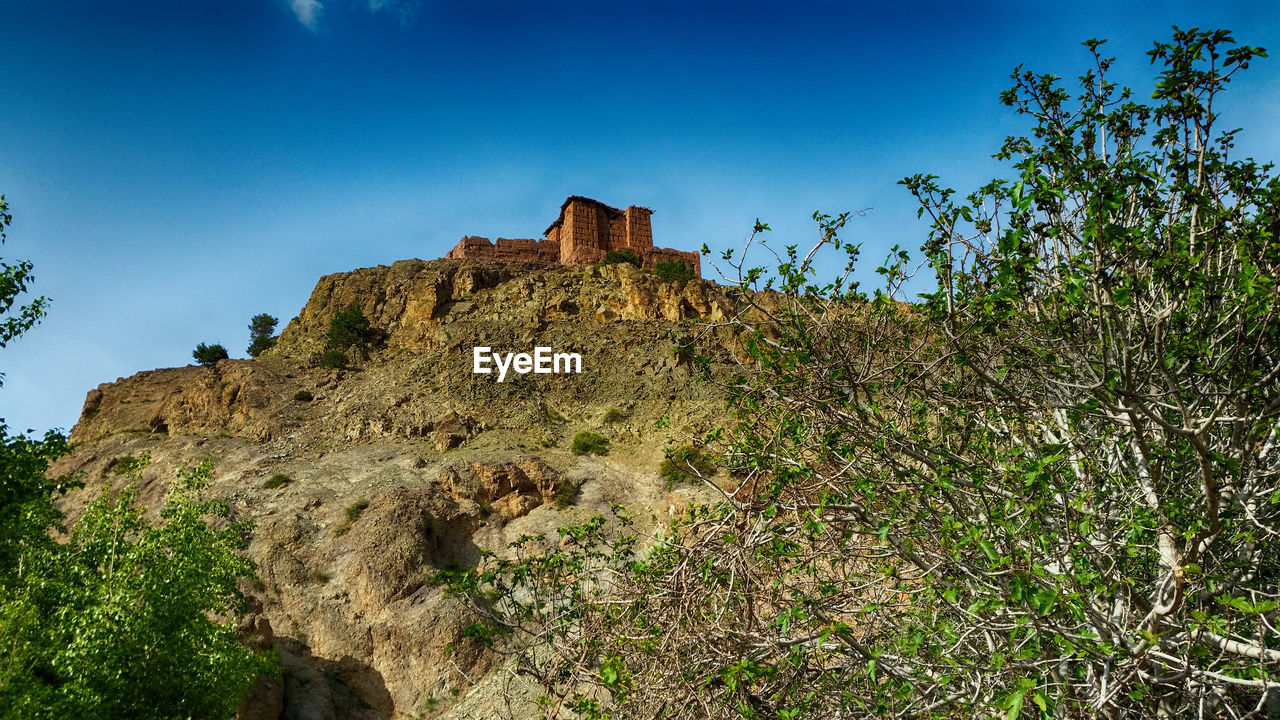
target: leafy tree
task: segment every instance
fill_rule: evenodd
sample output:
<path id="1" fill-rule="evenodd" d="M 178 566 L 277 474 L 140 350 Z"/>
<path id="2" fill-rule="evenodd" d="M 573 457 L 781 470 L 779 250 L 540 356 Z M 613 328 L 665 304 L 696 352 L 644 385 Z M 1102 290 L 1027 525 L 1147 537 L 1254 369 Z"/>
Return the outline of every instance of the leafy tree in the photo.
<path id="1" fill-rule="evenodd" d="M 373 341 L 374 337 L 374 331 L 359 305 L 354 304 L 336 313 L 332 319 L 326 337 L 328 350 L 345 350 L 353 346 L 363 346 Z"/>
<path id="2" fill-rule="evenodd" d="M 48 432 L 42 441 L 8 434 L 8 428 L 0 418 L 0 588 L 6 588 L 19 573 L 20 561 L 27 551 L 51 546 L 48 529 L 56 525 L 59 516 L 50 499 L 55 492 L 63 491 L 72 483 L 66 478 L 51 480 L 44 475 L 49 463 L 67 452 L 66 438 L 58 432 Z M 44 314 L 48 302 L 43 296 L 15 309 L 15 304 L 33 279 L 31 263 L 21 260 L 16 264 L 0 263 L 0 348 L 19 336 L 36 324 Z M 6 228 L 13 222 L 5 196 L 0 195 L 0 245 L 6 241 Z"/>
<path id="3" fill-rule="evenodd" d="M 275 344 L 276 339 L 273 335 L 279 319 L 268 314 L 262 313 L 252 317 L 249 327 L 251 341 L 247 351 L 251 358 L 255 358 Z"/>
<path id="4" fill-rule="evenodd" d="M 233 616 L 237 608 L 236 579 L 252 575 L 252 566 L 237 553 L 244 545 L 244 527 L 234 524 L 211 530 L 208 520 L 227 517 L 227 505 L 202 498 L 211 465 L 183 471 L 161 514 L 162 524 L 152 525 L 133 504 L 134 490 L 127 489 L 114 498 L 107 493 L 91 503 L 65 543 L 54 540 L 54 532 L 66 532 L 53 496 L 79 484 L 68 477 L 48 478 L 49 464 L 68 451 L 65 435 L 49 431 L 42 440 L 10 435 L 0 421 L 0 718 L 228 718 L 260 672 L 271 671 L 271 662 L 235 642 L 233 623 L 209 618 Z M 30 264 L 4 265 L 6 281 L 0 284 L 0 304 L 7 313 L 30 279 Z M 42 300 L 24 306 L 3 328 L 6 342 L 30 328 L 44 311 Z M 116 466 L 136 477 L 146 462 L 125 457 Z M 10 215 L 0 210 L 0 241 Z"/>
<path id="5" fill-rule="evenodd" d="M 848 216 L 820 216 L 822 241 L 806 255 L 788 247 L 768 287 L 777 292 L 753 309 L 763 320 L 738 326 L 751 359 L 732 388 L 741 420 L 719 444 L 727 460 L 750 471 L 742 490 L 713 507 L 697 507 L 645 557 L 596 533 L 584 545 L 503 561 L 456 579 L 495 636 L 513 634 L 527 674 L 542 682 L 552 716 L 566 709 L 590 717 L 649 717 L 686 711 L 702 717 L 1280 717 L 1280 242 L 1280 185 L 1268 165 L 1229 158 L 1236 131 L 1218 133 L 1215 103 L 1230 79 L 1263 51 L 1235 44 L 1229 33 L 1177 30 L 1149 54 L 1162 69 L 1149 105 L 1106 79 L 1112 62 L 1089 40 L 1093 61 L 1073 99 L 1057 77 L 1018 70 L 1002 101 L 1033 121 L 1032 134 L 1008 139 L 997 157 L 1010 162 L 1016 179 L 994 181 L 961 198 L 926 174 L 903 180 L 931 222 L 922 257 L 937 283 L 917 304 L 907 303 L 903 289 L 915 272 L 909 254 L 896 249 L 880 272 L 886 284 L 865 295 L 844 275 L 824 285 L 815 276 L 814 255 L 825 246 L 858 258 L 859 247 L 838 237 Z M 727 258 L 754 300 L 763 273 Z M 611 572 L 608 591 L 595 578 Z"/>
<path id="6" fill-rule="evenodd" d="M 200 343 L 193 352 L 193 357 L 199 365 L 206 367 L 211 367 L 216 365 L 218 361 L 228 359 L 229 355 L 225 347 L 219 344 L 207 345 L 204 343 Z"/>
<path id="7" fill-rule="evenodd" d="M 66 543 L 23 554 L 21 571 L 0 606 L 0 639 L 6 650 L 0 669 L 0 717 L 27 718 L 99 717 L 162 718 L 230 718 L 260 673 L 273 671 L 269 657 L 256 655 L 236 640 L 234 623 L 209 619 L 237 609 L 236 579 L 253 576 L 251 562 L 237 553 L 246 546 L 246 526 L 234 523 L 211 530 L 208 518 L 227 518 L 227 504 L 202 497 L 213 466 L 208 460 L 195 468 L 182 469 L 155 525 L 146 520 L 132 485 L 113 497 L 107 488 L 85 510 Z"/>
<path id="8" fill-rule="evenodd" d="M 14 304 L 19 296 L 27 291 L 27 285 L 35 279 L 32 273 L 33 266 L 27 261 L 21 261 L 12 265 L 0 261 L 0 318 L 0 347 L 5 347 L 8 342 L 21 335 L 36 324 L 45 313 L 48 302 L 44 297 L 35 298 L 29 304 L 20 306 L 15 311 Z M 11 224 L 12 218 L 5 196 L 0 195 L 0 245 L 6 240 L 5 228 Z M 4 379 L 0 373 L 0 383 Z"/>

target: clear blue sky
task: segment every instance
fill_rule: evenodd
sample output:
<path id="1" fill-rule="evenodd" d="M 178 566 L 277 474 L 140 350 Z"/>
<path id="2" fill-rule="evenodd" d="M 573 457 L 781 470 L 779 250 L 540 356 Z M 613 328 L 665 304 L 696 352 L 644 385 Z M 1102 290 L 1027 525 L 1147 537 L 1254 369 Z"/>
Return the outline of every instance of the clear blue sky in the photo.
<path id="1" fill-rule="evenodd" d="M 197 342 L 220 342 L 243 358 L 250 315 L 268 311 L 285 323 L 299 311 L 319 275 L 412 258 L 438 258 L 463 235 L 531 237 L 545 229 L 569 193 L 652 207 L 655 239 L 661 246 L 726 248 L 740 244 L 757 216 L 772 224 L 774 243 L 807 242 L 816 237 L 811 212 L 873 208 L 849 228 L 875 261 L 895 242 L 915 248 L 925 232 L 897 179 L 927 171 L 966 191 L 1002 170 L 989 159 L 1003 137 L 1026 127 L 996 100 L 1015 64 L 1074 78 L 1089 62 L 1080 41 L 1108 37 L 1121 80 L 1148 90 L 1152 71 L 1143 53 L 1173 25 L 1230 28 L 1241 42 L 1280 51 L 1280 12 L 1274 2 L 684 2 L 429 0 L 0 1 L 0 186 L 15 217 L 2 257 L 36 262 L 36 290 L 54 301 L 45 323 L 0 352 L 0 413 L 14 430 L 72 426 L 87 392 L 98 384 L 141 370 L 187 364 Z M 1237 148 L 1260 159 L 1280 159 L 1280 62 L 1260 60 L 1231 89 L 1226 123 L 1246 128 Z"/>

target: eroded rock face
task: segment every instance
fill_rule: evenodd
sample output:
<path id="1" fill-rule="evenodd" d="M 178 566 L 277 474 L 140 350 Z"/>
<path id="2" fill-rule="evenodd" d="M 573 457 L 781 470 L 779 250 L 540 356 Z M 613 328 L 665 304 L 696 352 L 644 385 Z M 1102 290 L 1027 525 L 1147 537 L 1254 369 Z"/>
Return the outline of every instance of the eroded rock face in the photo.
<path id="1" fill-rule="evenodd" d="M 71 440 L 78 443 L 97 439 L 115 432 L 127 431 L 169 435 L 232 433 L 258 442 L 273 439 L 281 431 L 277 407 L 284 399 L 279 396 L 280 378 L 268 368 L 249 361 L 223 360 L 214 368 L 190 367 L 142 372 L 128 378 L 104 384 L 89 392 L 79 421 L 73 430 Z"/>
<path id="2" fill-rule="evenodd" d="M 493 506 L 505 520 L 511 520 L 527 514 L 535 508 L 554 499 L 556 491 L 563 479 L 560 474 L 538 457 L 522 457 L 512 461 L 496 463 L 469 463 L 447 466 L 441 470 L 440 482 L 457 501 L 473 501 L 482 506 Z"/>
<path id="3" fill-rule="evenodd" d="M 665 320 L 673 323 L 694 318 L 722 322 L 738 307 L 731 294 L 715 284 L 698 279 L 683 283 L 667 282 L 625 263 L 586 268 L 546 270 L 537 265 L 505 262 L 470 264 L 454 261 L 403 261 L 390 265 L 321 277 L 301 314 L 286 327 L 272 353 L 299 358 L 320 352 L 329 322 L 336 313 L 353 305 L 359 306 L 390 348 L 425 350 L 441 340 L 436 331 L 451 321 L 473 313 L 482 316 L 512 310 L 493 301 L 512 301 L 531 307 L 519 309 L 537 322 L 576 315 L 593 308 L 611 313 L 609 320 Z"/>
<path id="4" fill-rule="evenodd" d="M 263 680 L 243 709 L 242 719 L 414 718 L 432 713 L 477 712 L 465 698 L 500 658 L 463 632 L 476 619 L 431 580 L 439 570 L 474 567 L 485 551 L 503 554 L 517 537 L 542 534 L 554 548 L 557 527 L 607 513 L 610 502 L 625 504 L 636 517 L 664 523 L 697 490 L 683 487 L 670 494 L 656 472 L 666 447 L 723 422 L 724 403 L 715 382 L 698 382 L 688 353 L 672 353 L 676 341 L 694 341 L 697 353 L 729 368 L 734 356 L 733 340 L 718 329 L 694 330 L 688 322 L 724 320 L 739 310 L 733 294 L 707 282 L 666 283 L 629 265 L 531 270 L 515 265 L 409 261 L 325 277 L 273 348 L 256 360 L 223 360 L 215 368 L 187 367 L 143 372 L 91 390 L 72 436 L 76 450 L 53 467 L 55 474 L 84 472 L 85 488 L 62 501 L 71 521 L 104 484 L 116 490 L 129 480 L 113 471 L 117 458 L 150 454 L 152 462 L 138 482 L 138 498 L 154 511 L 163 503 L 176 467 L 214 458 L 213 493 L 227 498 L 234 519 L 253 523 L 249 553 L 259 577 L 243 588 L 255 607 L 239 628 L 245 642 L 278 653 L 284 674 L 278 682 Z M 522 353 L 540 345 L 583 354 L 582 375 L 514 375 L 503 382 L 471 372 L 471 348 L 477 344 Z M 313 367 L 332 316 L 352 304 L 361 306 L 380 338 L 349 370 Z M 603 433 L 614 443 L 608 458 L 573 456 L 568 445 L 580 429 Z M 671 429 L 655 428 L 658 418 L 668 418 Z"/>

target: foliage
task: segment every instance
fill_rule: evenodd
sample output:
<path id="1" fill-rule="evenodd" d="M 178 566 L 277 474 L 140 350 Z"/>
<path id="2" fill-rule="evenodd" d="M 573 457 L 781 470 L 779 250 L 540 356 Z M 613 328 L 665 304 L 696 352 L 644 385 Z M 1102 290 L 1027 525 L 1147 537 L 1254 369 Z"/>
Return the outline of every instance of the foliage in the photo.
<path id="1" fill-rule="evenodd" d="M 150 453 L 144 453 L 137 457 L 127 454 L 118 456 L 109 463 L 110 468 L 114 474 L 129 477 L 140 477 L 141 471 L 151 462 L 151 457 Z"/>
<path id="2" fill-rule="evenodd" d="M 207 345 L 204 343 L 199 343 L 192 354 L 197 363 L 204 367 L 212 367 L 216 365 L 218 361 L 228 359 L 229 355 L 225 347 L 219 344 Z"/>
<path id="3" fill-rule="evenodd" d="M 463 630 L 464 642 L 518 654 L 521 673 L 548 681 L 550 694 L 541 701 L 549 716 L 574 708 L 585 710 L 593 700 L 593 688 L 626 692 L 633 675 L 597 641 L 622 628 L 605 629 L 600 623 L 624 620 L 597 612 L 609 598 L 609 587 L 595 578 L 606 577 L 626 581 L 629 564 L 638 557 L 638 538 L 630 532 L 632 520 L 619 505 L 611 505 L 612 524 L 599 514 L 582 523 L 558 528 L 559 541 L 525 534 L 510 544 L 502 558 L 489 551 L 481 551 L 483 569 L 441 571 L 433 578 L 436 584 L 445 584 L 479 619 Z M 564 686 L 558 683 L 577 672 L 583 672 L 581 685 Z M 598 667 L 599 658 L 609 658 L 603 667 Z M 580 713 L 569 717 L 602 717 Z"/>
<path id="4" fill-rule="evenodd" d="M 249 325 L 250 335 L 250 344 L 247 349 L 248 354 L 253 358 L 257 358 L 261 353 L 274 346 L 276 339 L 273 334 L 278 322 L 278 318 L 262 312 L 252 317 Z"/>
<path id="5" fill-rule="evenodd" d="M 368 507 L 371 502 L 367 499 L 361 499 L 354 502 L 345 508 L 344 513 L 348 521 L 355 523 Z"/>
<path id="6" fill-rule="evenodd" d="M 318 363 L 321 367 L 328 368 L 344 368 L 348 366 L 349 360 L 347 356 L 343 351 L 336 349 L 329 349 L 320 356 Z"/>
<path id="7" fill-rule="evenodd" d="M 598 433 L 584 430 L 577 433 L 572 440 L 571 450 L 574 455 L 594 454 L 599 455 L 607 455 L 610 447 L 608 439 Z"/>
<path id="8" fill-rule="evenodd" d="M 370 504 L 370 500 L 362 498 L 348 505 L 344 510 L 345 519 L 339 525 L 335 527 L 334 534 L 339 537 L 344 535 L 349 532 L 353 524 L 358 521 Z"/>
<path id="9" fill-rule="evenodd" d="M 616 407 L 609 407 L 602 417 L 602 424 L 612 424 L 624 419 L 627 417 L 626 412 Z"/>
<path id="10" fill-rule="evenodd" d="M 300 402 L 310 402 L 315 398 L 309 390 L 303 389 L 296 392 L 293 397 L 294 400 Z"/>
<path id="11" fill-rule="evenodd" d="M 14 304 L 19 296 L 28 291 L 28 284 L 34 281 L 33 266 L 29 261 L 20 261 L 13 265 L 0 261 L 0 347 L 5 347 L 12 340 L 20 336 L 37 323 L 45 314 L 49 301 L 43 297 L 34 298 L 28 305 L 20 305 L 15 309 Z M 11 224 L 12 216 L 4 196 L 0 194 L 0 245 L 6 241 L 5 228 Z M 0 373 L 0 384 L 4 376 Z"/>
<path id="12" fill-rule="evenodd" d="M 276 489 L 292 482 L 292 478 L 286 474 L 282 473 L 276 473 L 271 476 L 262 483 L 261 487 L 265 489 Z"/>
<path id="13" fill-rule="evenodd" d="M 672 485 L 678 482 L 698 482 L 709 478 L 715 474 L 717 466 L 698 448 L 693 446 L 680 446 L 680 447 L 668 449 L 663 460 L 659 466 L 659 473 Z"/>
<path id="14" fill-rule="evenodd" d="M 640 258 L 632 251 L 628 249 L 623 250 L 607 251 L 604 258 L 603 264 L 628 263 L 636 267 L 640 267 L 642 262 Z"/>
<path id="15" fill-rule="evenodd" d="M 49 479 L 46 474 L 50 463 L 68 452 L 67 439 L 58 432 L 49 432 L 41 439 L 7 435 L 7 426 L 0 422 L 0 589 L 9 590 L 22 574 L 21 564 L 25 558 L 53 551 L 57 547 L 48 534 L 50 529 L 60 528 L 61 515 L 50 498 L 80 484 L 67 477 Z"/>
<path id="16" fill-rule="evenodd" d="M 563 510 L 573 505 L 577 500 L 582 485 L 581 481 L 576 480 L 569 478 L 564 478 L 556 485 L 554 493 L 554 504 L 557 509 Z"/>
<path id="17" fill-rule="evenodd" d="M 8 717 L 37 718 L 88 717 L 230 717 L 260 673 L 273 671 L 269 658 L 252 653 L 237 641 L 233 621 L 214 622 L 210 617 L 232 615 L 239 606 L 238 579 L 252 576 L 252 564 L 237 553 L 246 546 L 246 527 L 235 522 L 212 530 L 207 519 L 228 517 L 227 503 L 203 498 L 213 465 L 207 461 L 196 467 L 182 469 L 160 514 L 161 524 L 152 524 L 134 503 L 136 492 L 131 485 L 113 497 L 108 490 L 88 505 L 66 544 L 51 543 L 22 551 L 17 575 L 10 577 L 0 612 L 0 638 L 6 649 L 0 668 L 0 704 Z M 45 513 L 57 513 L 50 503 Z"/>
<path id="18" fill-rule="evenodd" d="M 360 306 L 355 303 L 333 315 L 326 336 L 326 348 L 331 351 L 338 350 L 345 350 L 353 346 L 362 347 L 373 341 L 374 331 Z"/>
<path id="19" fill-rule="evenodd" d="M 1112 62 L 1088 41 L 1094 62 L 1074 100 L 1056 77 L 1017 70 L 1002 100 L 1035 123 L 1030 137 L 1009 138 L 997 157 L 1010 162 L 1016 179 L 993 181 L 961 199 L 925 174 L 903 180 L 932 226 L 922 256 L 937 282 L 918 305 L 906 303 L 903 288 L 915 274 L 909 254 L 896 248 L 880 272 L 885 284 L 866 295 L 845 274 L 825 284 L 815 274 L 817 252 L 833 248 L 856 261 L 860 248 L 838 236 L 849 215 L 820 216 L 821 242 L 807 253 L 787 247 L 769 283 L 774 298 L 753 308 L 762 321 L 737 326 L 751 361 L 730 387 L 741 422 L 724 435 L 724 455 L 747 474 L 742 488 L 713 507 L 696 507 L 644 557 L 609 540 L 603 529 L 570 529 L 578 545 L 496 561 L 452 581 L 484 619 L 486 638 L 509 636 L 523 673 L 542 684 L 547 714 L 629 718 L 685 713 L 702 717 L 1245 717 L 1280 711 L 1280 287 L 1280 185 L 1267 165 L 1229 159 L 1235 132 L 1217 133 L 1214 104 L 1229 79 L 1262 51 L 1235 44 L 1227 32 L 1176 31 L 1149 54 L 1163 67 L 1149 105 L 1105 79 Z M 725 255 L 746 290 L 767 275 Z"/>
<path id="20" fill-rule="evenodd" d="M 81 484 L 67 477 L 48 478 L 50 463 L 69 452 L 65 436 L 49 431 L 42 440 L 10 435 L 0 422 L 0 718 L 229 718 L 260 672 L 274 672 L 273 663 L 236 642 L 233 621 L 214 622 L 210 617 L 233 618 L 238 608 L 237 579 L 252 576 L 252 565 L 237 553 L 245 544 L 245 527 L 232 523 L 212 530 L 209 523 L 227 519 L 227 505 L 201 497 L 212 467 L 208 463 L 181 472 L 155 525 L 133 503 L 135 491 L 129 486 L 113 497 L 106 492 L 89 504 L 64 543 L 54 540 L 54 533 L 66 533 L 54 496 Z M 0 303 L 7 312 L 30 278 L 30 265 L 4 266 Z M 43 312 L 43 300 L 27 305 L 0 328 L 0 345 L 30 328 Z M 137 479 L 150 457 L 117 457 L 111 465 L 118 473 Z M 0 197 L 0 241 L 10 219 Z"/>
<path id="21" fill-rule="evenodd" d="M 656 264 L 653 273 L 663 280 L 674 282 L 686 282 L 690 280 L 694 277 L 694 273 L 693 269 L 680 260 L 673 260 L 669 261 L 661 261 Z"/>

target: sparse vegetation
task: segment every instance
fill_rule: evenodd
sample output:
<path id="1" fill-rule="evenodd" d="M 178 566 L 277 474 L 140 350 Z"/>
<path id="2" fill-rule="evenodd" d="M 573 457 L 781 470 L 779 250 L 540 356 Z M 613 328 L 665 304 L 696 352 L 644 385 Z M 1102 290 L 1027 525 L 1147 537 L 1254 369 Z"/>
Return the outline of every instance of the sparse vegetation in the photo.
<path id="1" fill-rule="evenodd" d="M 591 431 L 584 430 L 577 433 L 572 440 L 571 451 L 574 455 L 594 454 L 603 456 L 608 454 L 610 447 L 609 440 L 602 435 Z"/>
<path id="2" fill-rule="evenodd" d="M 690 445 L 667 450 L 665 459 L 659 464 L 659 472 L 668 482 L 669 486 L 673 485 L 678 482 L 699 482 L 714 475 L 717 468 L 715 464 L 705 456 L 701 449 Z"/>
<path id="3" fill-rule="evenodd" d="M 612 424 L 620 421 L 626 418 L 627 416 L 626 412 L 616 407 L 610 407 L 604 414 L 602 418 L 602 424 Z"/>
<path id="4" fill-rule="evenodd" d="M 362 498 L 348 505 L 344 510 L 345 519 L 335 528 L 334 534 L 339 537 L 345 535 L 358 520 L 371 503 L 368 499 Z"/>
<path id="5" fill-rule="evenodd" d="M 261 487 L 265 489 L 276 489 L 292 482 L 292 478 L 286 474 L 282 473 L 276 473 L 271 476 L 262 483 Z"/>
<path id="6" fill-rule="evenodd" d="M 631 250 L 623 249 L 625 250 L 613 250 L 606 252 L 603 263 L 605 264 L 628 263 L 638 268 L 642 263 L 641 259 Z"/>
<path id="7" fill-rule="evenodd" d="M 111 471 L 118 475 L 134 478 L 139 478 L 143 469 L 150 463 L 151 459 L 150 453 L 145 453 L 137 457 L 127 454 L 118 456 L 110 462 L 108 466 Z"/>
<path id="8" fill-rule="evenodd" d="M 575 504 L 582 486 L 582 481 L 571 479 L 566 477 L 556 486 L 554 494 L 554 504 L 557 509 L 563 510 Z"/>
<path id="9" fill-rule="evenodd" d="M 327 572 L 320 569 L 313 571 L 311 576 L 313 581 L 319 584 L 327 584 L 331 579 L 331 575 Z"/>
<path id="10" fill-rule="evenodd" d="M 652 272 L 661 279 L 671 282 L 685 282 L 694 278 L 694 270 L 681 261 L 676 260 L 658 262 Z"/>
<path id="11" fill-rule="evenodd" d="M 314 398 L 313 393 L 305 389 L 297 391 L 293 396 L 293 400 L 300 402 L 311 402 Z"/>
<path id="12" fill-rule="evenodd" d="M 221 344 L 208 345 L 204 343 L 199 343 L 193 352 L 192 355 L 198 364 L 204 367 L 211 367 L 216 365 L 218 361 L 230 358 L 227 351 Z"/>
<path id="13" fill-rule="evenodd" d="M 345 508 L 344 513 L 348 521 L 352 523 L 356 522 L 362 514 L 368 507 L 371 502 L 367 499 L 360 499 Z"/>

